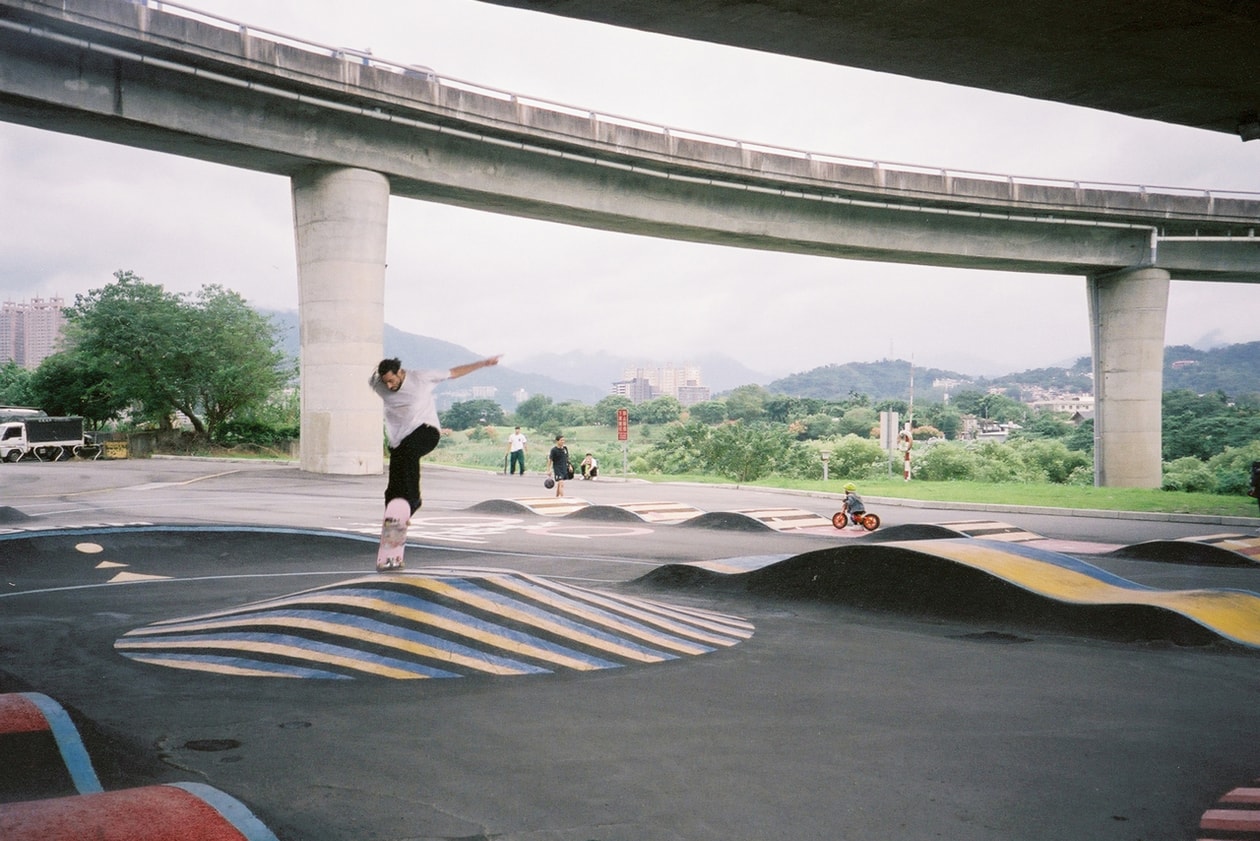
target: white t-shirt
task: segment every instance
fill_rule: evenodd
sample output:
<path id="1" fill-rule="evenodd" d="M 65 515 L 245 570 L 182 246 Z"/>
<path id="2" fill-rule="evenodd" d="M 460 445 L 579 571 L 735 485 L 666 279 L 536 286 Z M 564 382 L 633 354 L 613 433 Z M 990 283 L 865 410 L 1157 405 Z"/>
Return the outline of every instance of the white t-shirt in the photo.
<path id="1" fill-rule="evenodd" d="M 511 452 L 515 452 L 524 449 L 527 443 L 526 437 L 523 433 L 517 432 L 513 432 L 508 436 L 509 447 Z"/>
<path id="2" fill-rule="evenodd" d="M 433 392 L 435 385 L 450 378 L 450 370 L 416 370 L 406 369 L 406 374 L 398 391 L 392 391 L 374 375 L 370 380 L 371 387 L 383 399 L 387 439 L 391 448 L 398 446 L 404 438 L 424 423 L 437 429 L 441 428 Z"/>

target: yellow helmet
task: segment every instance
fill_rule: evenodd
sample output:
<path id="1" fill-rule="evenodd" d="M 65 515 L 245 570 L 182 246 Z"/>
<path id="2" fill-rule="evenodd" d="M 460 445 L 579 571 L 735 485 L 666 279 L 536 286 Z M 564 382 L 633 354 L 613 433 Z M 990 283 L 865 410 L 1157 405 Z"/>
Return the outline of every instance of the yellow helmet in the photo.
<path id="1" fill-rule="evenodd" d="M 847 483 L 843 486 L 845 491 L 856 491 L 856 485 L 852 483 Z"/>

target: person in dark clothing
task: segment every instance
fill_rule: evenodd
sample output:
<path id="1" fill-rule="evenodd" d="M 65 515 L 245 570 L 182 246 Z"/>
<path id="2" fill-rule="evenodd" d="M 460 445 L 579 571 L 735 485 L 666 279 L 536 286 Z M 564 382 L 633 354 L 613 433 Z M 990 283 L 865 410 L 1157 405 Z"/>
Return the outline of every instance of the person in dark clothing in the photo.
<path id="1" fill-rule="evenodd" d="M 563 483 L 571 474 L 568 449 L 565 445 L 565 439 L 563 435 L 556 435 L 555 445 L 550 451 L 548 458 L 548 470 L 555 483 L 556 497 L 564 497 Z"/>

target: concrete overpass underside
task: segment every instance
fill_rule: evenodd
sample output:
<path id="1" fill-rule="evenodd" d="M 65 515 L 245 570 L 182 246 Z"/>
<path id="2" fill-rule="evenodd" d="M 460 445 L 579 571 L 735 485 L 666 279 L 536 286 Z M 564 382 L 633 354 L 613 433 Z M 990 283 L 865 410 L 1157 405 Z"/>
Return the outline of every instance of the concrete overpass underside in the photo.
<path id="1" fill-rule="evenodd" d="M 743 247 L 857 259 L 1083 276 L 1088 281 L 1098 396 L 1096 478 L 1101 485 L 1159 486 L 1160 478 L 1160 413 L 1163 330 L 1169 279 L 1260 282 L 1260 198 L 1203 194 L 1177 195 L 1032 183 L 960 173 L 881 169 L 878 165 L 686 138 L 581 113 L 562 112 L 305 49 L 118 0 L 0 0 L 0 119 L 287 176 L 292 184 L 302 340 L 302 465 L 307 471 L 374 474 L 382 469 L 380 401 L 365 387 L 367 373 L 381 356 L 388 200 L 395 195 L 614 231 Z"/>
<path id="2" fill-rule="evenodd" d="M 676 0 L 482 0 L 491 3 L 681 37 L 1085 107 L 1218 132 L 1260 134 L 1260 77 L 1256 72 L 1256 46 L 1260 41 L 1260 5 L 1232 0 L 1032 0 L 1006 3 L 972 0 L 926 3 L 916 0 Z"/>

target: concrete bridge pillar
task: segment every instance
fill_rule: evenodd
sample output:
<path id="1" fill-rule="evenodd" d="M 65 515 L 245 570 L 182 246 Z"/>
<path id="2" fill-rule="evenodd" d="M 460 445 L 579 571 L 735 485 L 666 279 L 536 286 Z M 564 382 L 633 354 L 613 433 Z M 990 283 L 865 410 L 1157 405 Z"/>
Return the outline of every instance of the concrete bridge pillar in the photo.
<path id="1" fill-rule="evenodd" d="M 1159 488 L 1162 480 L 1162 379 L 1164 339 L 1170 276 L 1166 270 L 1146 267 L 1111 272 L 1087 278 L 1091 322 L 1095 400 L 1095 486 Z"/>
<path id="2" fill-rule="evenodd" d="M 359 169 L 315 167 L 291 178 L 298 273 L 301 358 L 301 468 L 308 472 L 335 474 L 376 474 L 383 470 L 381 400 L 368 388 L 368 377 L 382 356 L 388 206 L 390 193 L 388 178 L 378 173 Z"/>

